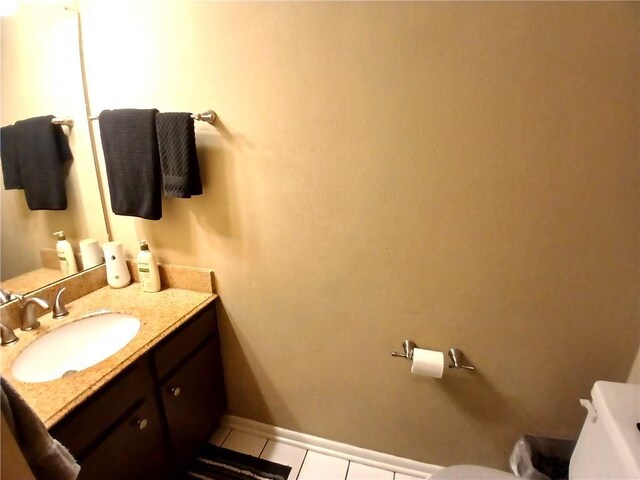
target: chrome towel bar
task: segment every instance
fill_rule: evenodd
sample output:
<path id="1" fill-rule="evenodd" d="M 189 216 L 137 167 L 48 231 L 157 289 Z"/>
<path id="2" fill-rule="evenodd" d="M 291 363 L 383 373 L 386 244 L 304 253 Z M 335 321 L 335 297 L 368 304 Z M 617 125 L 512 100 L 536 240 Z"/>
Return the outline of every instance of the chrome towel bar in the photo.
<path id="1" fill-rule="evenodd" d="M 51 120 L 51 123 L 55 125 L 64 125 L 70 128 L 74 127 L 74 120 L 69 118 L 55 118 Z"/>
<path id="2" fill-rule="evenodd" d="M 200 113 L 190 115 L 194 120 L 206 122 L 213 125 L 218 115 L 212 110 L 207 110 L 207 111 Z M 92 121 L 97 120 L 100 118 L 96 116 L 92 116 L 88 119 Z"/>

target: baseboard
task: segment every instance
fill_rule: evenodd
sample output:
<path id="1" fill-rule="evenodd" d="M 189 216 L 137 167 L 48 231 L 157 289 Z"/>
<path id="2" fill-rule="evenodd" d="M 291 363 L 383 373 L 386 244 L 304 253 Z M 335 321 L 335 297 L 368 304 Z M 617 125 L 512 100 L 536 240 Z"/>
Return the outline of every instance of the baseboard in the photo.
<path id="1" fill-rule="evenodd" d="M 324 453 L 347 460 L 382 469 L 393 471 L 407 475 L 425 478 L 443 468 L 442 467 L 412 460 L 354 446 L 278 427 L 231 415 L 224 415 L 221 420 L 221 425 L 236 430 L 254 434 L 294 446 L 317 452 Z"/>

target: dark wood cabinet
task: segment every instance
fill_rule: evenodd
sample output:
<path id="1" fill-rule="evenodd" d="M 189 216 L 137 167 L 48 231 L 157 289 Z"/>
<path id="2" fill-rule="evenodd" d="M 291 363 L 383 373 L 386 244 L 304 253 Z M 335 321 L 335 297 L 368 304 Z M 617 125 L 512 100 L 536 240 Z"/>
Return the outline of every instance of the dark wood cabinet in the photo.
<path id="1" fill-rule="evenodd" d="M 219 345 L 217 339 L 213 338 L 200 348 L 197 353 L 186 362 L 183 367 L 165 381 L 161 388 L 162 405 L 165 411 L 171 443 L 179 467 L 189 460 L 197 446 L 208 439 L 211 434 L 211 425 L 216 425 L 225 407 L 224 400 L 218 393 L 223 387 L 221 371 L 212 371 L 211 365 L 219 360 Z"/>
<path id="2" fill-rule="evenodd" d="M 192 456 L 198 446 L 207 440 L 217 426 L 226 404 L 215 309 L 213 304 L 206 307 L 79 406 L 51 430 L 52 435 L 68 448 L 82 466 L 80 478 L 90 480 L 115 479 L 157 479 L 174 478 L 177 473 Z"/>
<path id="3" fill-rule="evenodd" d="M 152 401 L 147 399 L 140 402 L 137 407 L 114 425 L 97 445 L 81 462 L 81 469 L 80 480 L 90 480 L 106 478 L 125 480 L 146 479 L 150 480 L 169 478 L 166 450 L 158 408 L 154 405 Z"/>

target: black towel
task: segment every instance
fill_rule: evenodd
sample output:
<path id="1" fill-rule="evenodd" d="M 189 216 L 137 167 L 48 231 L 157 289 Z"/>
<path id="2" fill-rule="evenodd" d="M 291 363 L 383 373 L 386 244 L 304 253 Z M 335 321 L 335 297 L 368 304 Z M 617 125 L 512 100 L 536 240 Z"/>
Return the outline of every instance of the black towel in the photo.
<path id="1" fill-rule="evenodd" d="M 156 109 L 121 109 L 103 111 L 99 116 L 100 131 L 108 179 L 112 209 L 115 214 L 139 217 L 156 221 L 162 217 L 161 192 L 161 175 L 155 124 Z"/>
<path id="2" fill-rule="evenodd" d="M 24 189 L 20 175 L 19 163 L 16 146 L 16 134 L 14 125 L 11 125 L 0 128 L 0 154 L 2 169 L 4 186 L 6 190 L 15 189 Z"/>
<path id="3" fill-rule="evenodd" d="M 190 113 L 157 113 L 156 118 L 156 127 L 163 180 L 163 186 L 164 196 L 169 197 L 189 198 L 193 195 L 199 195 L 203 193 L 195 142 L 194 121 Z"/>
<path id="4" fill-rule="evenodd" d="M 68 140 L 60 125 L 55 125 L 51 123 L 55 116 L 48 116 L 36 117 L 16 122 L 14 128 L 16 142 L 15 143 L 21 178 L 28 206 L 32 210 L 65 210 L 67 206 L 67 200 L 65 191 L 63 162 L 73 159 L 69 146 Z"/>

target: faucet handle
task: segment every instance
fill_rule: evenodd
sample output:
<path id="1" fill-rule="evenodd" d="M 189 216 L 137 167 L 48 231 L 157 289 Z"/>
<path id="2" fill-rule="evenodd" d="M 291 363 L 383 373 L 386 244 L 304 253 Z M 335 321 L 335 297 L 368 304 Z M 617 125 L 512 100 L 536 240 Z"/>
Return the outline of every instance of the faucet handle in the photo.
<path id="1" fill-rule="evenodd" d="M 19 338 L 15 334 L 13 330 L 6 326 L 0 323 L 0 336 L 1 338 L 0 345 L 4 346 L 13 344 L 18 342 Z"/>
<path id="2" fill-rule="evenodd" d="M 26 331 L 37 329 L 40 325 L 35 314 L 35 306 L 37 305 L 44 309 L 48 309 L 50 307 L 49 303 L 44 300 L 37 297 L 31 297 L 23 302 L 23 316 L 21 330 Z"/>
<path id="3" fill-rule="evenodd" d="M 62 287 L 56 294 L 52 311 L 52 316 L 54 319 L 61 318 L 69 314 L 69 313 L 61 297 L 63 293 L 66 289 L 66 287 Z"/>
<path id="4" fill-rule="evenodd" d="M 8 302 L 12 299 L 11 296 L 11 292 L 0 289 L 0 305 L 1 305 Z"/>
<path id="5" fill-rule="evenodd" d="M 19 300 L 20 304 L 23 305 L 24 298 L 24 294 L 20 294 L 1 289 L 0 290 L 0 305 L 2 305 L 16 299 Z"/>

